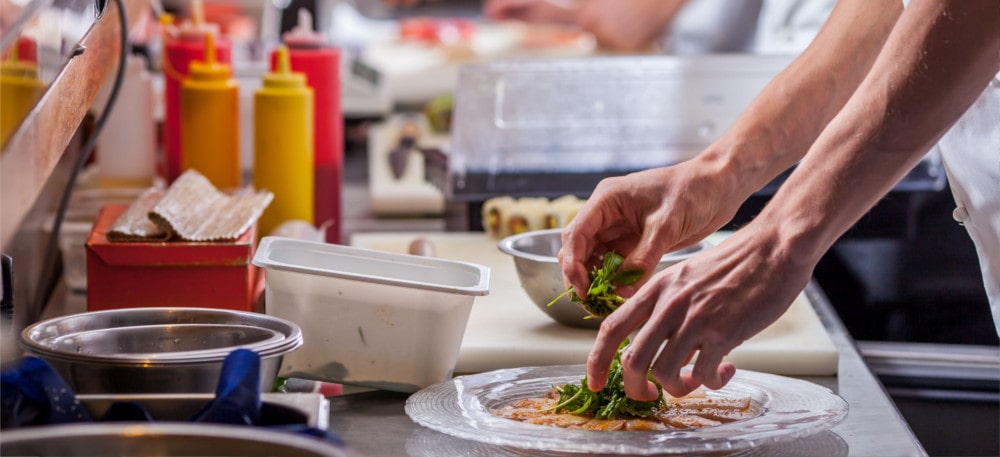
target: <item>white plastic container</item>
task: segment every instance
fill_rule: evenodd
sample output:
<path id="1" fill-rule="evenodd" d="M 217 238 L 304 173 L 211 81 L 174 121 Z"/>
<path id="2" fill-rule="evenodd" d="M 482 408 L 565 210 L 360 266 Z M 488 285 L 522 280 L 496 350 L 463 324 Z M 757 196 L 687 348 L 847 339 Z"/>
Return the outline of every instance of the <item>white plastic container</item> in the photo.
<path id="1" fill-rule="evenodd" d="M 252 263 L 265 269 L 266 313 L 297 323 L 303 331 L 304 346 L 285 357 L 279 376 L 312 379 L 412 393 L 422 388 L 451 378 L 474 298 L 488 293 L 489 269 L 483 265 L 270 236 L 262 238 Z"/>

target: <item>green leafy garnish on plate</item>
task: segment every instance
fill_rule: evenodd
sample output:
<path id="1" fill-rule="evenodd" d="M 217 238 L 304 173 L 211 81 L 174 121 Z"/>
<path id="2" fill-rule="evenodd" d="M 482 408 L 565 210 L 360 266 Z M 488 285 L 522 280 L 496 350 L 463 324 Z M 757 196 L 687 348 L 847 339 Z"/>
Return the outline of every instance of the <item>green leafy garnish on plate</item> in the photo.
<path id="1" fill-rule="evenodd" d="M 603 419 L 610 420 L 641 417 L 648 417 L 653 414 L 663 401 L 663 391 L 659 384 L 649 378 L 656 386 L 658 393 L 658 399 L 650 401 L 638 401 L 628 398 L 624 389 L 622 369 L 620 358 L 622 350 L 630 343 L 627 338 L 619 347 L 610 366 L 607 381 L 604 388 L 597 392 L 591 391 L 587 386 L 587 376 L 583 377 L 579 384 L 568 384 L 556 387 L 560 397 L 557 404 L 551 409 L 557 412 L 565 411 L 573 415 L 592 416 L 597 419 Z"/>
<path id="2" fill-rule="evenodd" d="M 625 302 L 625 298 L 620 296 L 615 293 L 617 286 L 626 286 L 635 284 L 644 276 L 645 271 L 641 269 L 630 269 L 619 271 L 624 261 L 622 256 L 612 251 L 605 254 L 602 265 L 594 267 L 588 274 L 590 285 L 585 298 L 578 296 L 571 285 L 564 292 L 547 304 L 551 306 L 560 299 L 568 295 L 571 301 L 579 304 L 590 315 L 584 318 L 602 318 L 609 315 Z"/>

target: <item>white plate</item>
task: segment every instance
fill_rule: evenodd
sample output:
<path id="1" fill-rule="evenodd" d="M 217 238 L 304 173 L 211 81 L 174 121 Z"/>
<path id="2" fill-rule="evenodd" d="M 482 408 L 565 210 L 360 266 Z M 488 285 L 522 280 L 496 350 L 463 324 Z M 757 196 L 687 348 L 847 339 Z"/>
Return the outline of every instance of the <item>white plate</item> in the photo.
<path id="1" fill-rule="evenodd" d="M 711 397 L 751 397 L 754 407 L 763 412 L 757 417 L 712 427 L 698 429 L 667 431 L 623 431 L 607 432 L 565 429 L 524 423 L 495 416 L 489 411 L 517 399 L 540 396 L 554 385 L 579 382 L 586 369 L 582 365 L 506 369 L 460 377 L 428 387 L 412 395 L 406 402 L 405 412 L 418 424 L 440 432 L 461 438 L 500 446 L 561 452 L 648 455 L 736 451 L 773 443 L 780 443 L 815 434 L 833 427 L 846 417 L 848 409 L 846 401 L 825 387 L 801 380 L 739 369 L 725 388 L 707 393 Z"/>

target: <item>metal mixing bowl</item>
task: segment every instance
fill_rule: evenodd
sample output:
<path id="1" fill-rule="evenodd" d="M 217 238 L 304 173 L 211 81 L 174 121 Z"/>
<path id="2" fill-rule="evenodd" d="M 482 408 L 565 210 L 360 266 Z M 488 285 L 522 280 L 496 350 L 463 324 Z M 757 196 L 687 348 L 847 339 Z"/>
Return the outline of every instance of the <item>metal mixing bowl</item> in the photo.
<path id="1" fill-rule="evenodd" d="M 210 308 L 129 308 L 82 313 L 54 318 L 31 325 L 21 333 L 20 344 L 25 351 L 48 362 L 77 393 L 176 393 L 215 392 L 223 362 L 229 353 L 238 348 L 253 350 L 261 356 L 261 389 L 271 391 L 284 355 L 300 347 L 303 342 L 302 332 L 296 324 L 276 317 L 258 313 Z"/>
<path id="2" fill-rule="evenodd" d="M 578 305 L 564 296 L 550 306 L 547 304 L 566 289 L 557 257 L 558 252 L 561 247 L 561 228 L 533 231 L 510 236 L 500 241 L 499 249 L 513 258 L 521 286 L 540 309 L 559 323 L 573 327 L 588 328 L 598 328 L 602 319 L 594 318 L 585 318 L 588 314 Z M 692 246 L 665 254 L 654 271 L 659 271 L 679 262 L 711 246 L 707 241 L 702 241 Z"/>
<path id="3" fill-rule="evenodd" d="M 150 456 L 236 455 L 243 456 L 343 456 L 350 455 L 344 448 L 310 436 L 266 428 L 202 423 L 165 422 L 137 423 L 89 423 L 33 427 L 4 431 L 0 449 L 1 455 L 49 455 L 68 456 L 121 455 Z"/>

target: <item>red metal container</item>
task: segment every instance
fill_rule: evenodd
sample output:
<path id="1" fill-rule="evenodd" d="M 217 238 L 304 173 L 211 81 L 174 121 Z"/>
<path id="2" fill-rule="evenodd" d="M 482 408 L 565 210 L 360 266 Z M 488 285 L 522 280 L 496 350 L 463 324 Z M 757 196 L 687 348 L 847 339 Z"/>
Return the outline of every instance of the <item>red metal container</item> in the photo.
<path id="1" fill-rule="evenodd" d="M 262 291 L 262 272 L 251 264 L 255 249 L 256 225 L 233 242 L 109 242 L 106 235 L 117 218 L 127 209 L 128 205 L 106 205 L 100 212 L 86 243 L 87 257 L 87 310 L 92 311 L 109 309 L 168 306 L 190 306 L 263 312 L 256 305 L 258 296 Z"/>

